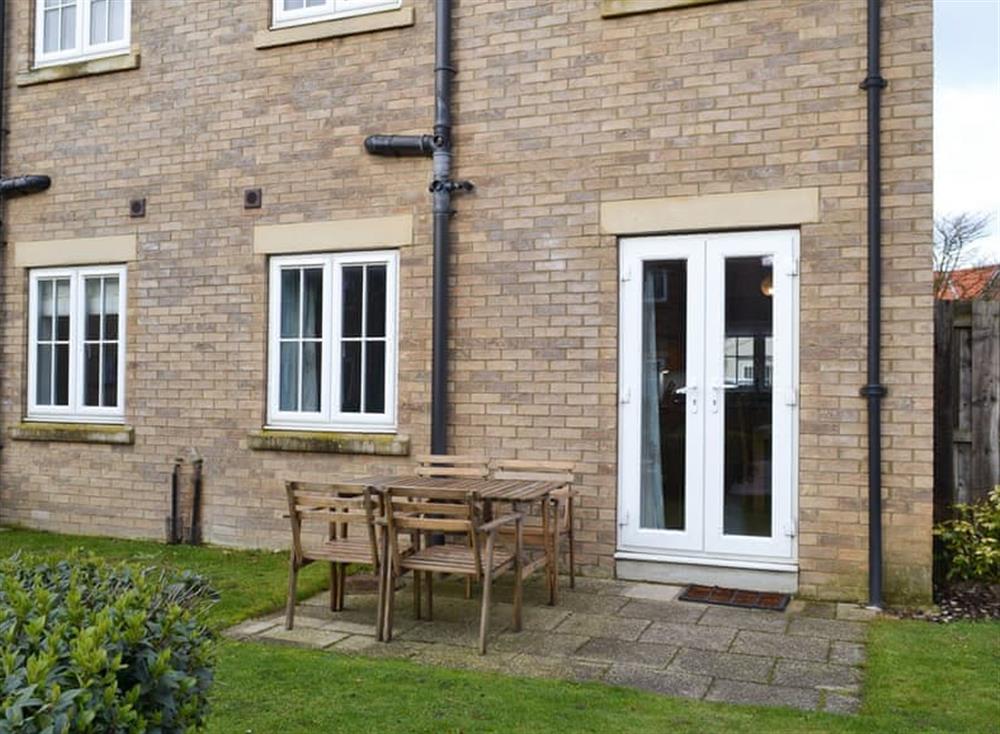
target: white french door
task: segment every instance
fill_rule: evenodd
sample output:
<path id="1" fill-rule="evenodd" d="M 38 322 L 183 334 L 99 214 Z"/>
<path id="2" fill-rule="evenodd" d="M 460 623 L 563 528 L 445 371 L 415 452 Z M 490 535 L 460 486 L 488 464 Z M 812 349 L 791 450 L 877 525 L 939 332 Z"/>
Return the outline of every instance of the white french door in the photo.
<path id="1" fill-rule="evenodd" d="M 793 231 L 759 232 L 622 239 L 620 246 L 619 550 L 633 553 L 735 562 L 789 563 L 794 558 L 797 433 L 797 277 L 798 233 Z"/>

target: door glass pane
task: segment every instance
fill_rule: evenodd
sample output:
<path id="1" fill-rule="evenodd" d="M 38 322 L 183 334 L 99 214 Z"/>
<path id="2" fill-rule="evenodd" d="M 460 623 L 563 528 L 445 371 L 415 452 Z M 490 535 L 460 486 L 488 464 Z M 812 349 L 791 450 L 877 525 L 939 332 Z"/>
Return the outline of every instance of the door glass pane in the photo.
<path id="1" fill-rule="evenodd" d="M 642 328 L 642 422 L 640 528 L 683 530 L 685 514 L 685 475 L 686 395 L 676 392 L 687 384 L 686 366 L 687 268 L 685 260 L 645 262 L 643 279 Z"/>
<path id="2" fill-rule="evenodd" d="M 727 258 L 725 266 L 725 324 L 723 405 L 724 409 L 724 534 L 770 537 L 772 525 L 772 405 L 771 364 L 773 331 L 772 262 L 770 257 Z"/>

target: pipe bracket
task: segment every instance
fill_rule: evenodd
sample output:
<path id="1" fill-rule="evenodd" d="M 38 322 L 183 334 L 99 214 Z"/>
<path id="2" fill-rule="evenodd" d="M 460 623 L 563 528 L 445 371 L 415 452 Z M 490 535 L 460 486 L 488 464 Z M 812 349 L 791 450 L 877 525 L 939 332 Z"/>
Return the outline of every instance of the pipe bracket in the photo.
<path id="1" fill-rule="evenodd" d="M 872 87 L 880 89 L 884 89 L 889 85 L 886 79 L 880 75 L 868 75 L 859 85 L 859 89 L 867 90 Z"/>
<path id="2" fill-rule="evenodd" d="M 859 395 L 863 397 L 872 398 L 883 398 L 889 395 L 888 389 L 885 385 L 879 384 L 869 384 L 859 388 Z"/>

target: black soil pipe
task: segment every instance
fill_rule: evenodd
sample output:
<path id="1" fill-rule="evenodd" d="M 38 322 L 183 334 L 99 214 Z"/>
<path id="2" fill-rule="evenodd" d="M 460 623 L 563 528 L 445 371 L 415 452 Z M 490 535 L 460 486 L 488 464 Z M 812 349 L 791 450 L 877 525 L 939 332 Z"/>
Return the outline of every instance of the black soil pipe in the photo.
<path id="1" fill-rule="evenodd" d="M 365 148 L 369 153 L 382 156 L 431 155 L 433 162 L 433 178 L 430 188 L 433 198 L 433 264 L 431 422 L 431 452 L 437 454 L 447 454 L 448 380 L 448 287 L 450 250 L 450 224 L 453 192 L 470 192 L 474 187 L 469 181 L 452 181 L 452 81 L 456 73 L 452 63 L 452 0 L 435 0 L 435 117 L 433 135 L 372 135 L 365 139 Z"/>
<path id="2" fill-rule="evenodd" d="M 45 175 L 26 175 L 10 178 L 0 177 L 0 194 L 4 195 L 8 197 L 12 195 L 24 195 L 43 192 L 51 186 L 51 180 L 49 176 Z"/>
<path id="3" fill-rule="evenodd" d="M 887 83 L 880 73 L 880 0 L 868 0 L 867 9 L 867 53 L 868 73 L 861 86 L 867 93 L 867 132 L 868 248 L 867 383 L 860 391 L 867 400 L 868 425 L 869 553 L 869 606 L 876 608 L 882 607 L 882 567 L 883 563 L 881 459 L 881 407 L 888 390 L 881 383 L 881 291 L 882 269 L 881 236 L 881 168 L 880 145 L 881 94 Z"/>
<path id="4" fill-rule="evenodd" d="M 431 451 L 435 454 L 447 454 L 448 378 L 448 289 L 450 246 L 452 144 L 451 93 L 452 81 L 455 71 L 451 63 L 451 0 L 435 0 L 436 26 L 435 57 L 435 109 L 432 195 L 433 193 L 433 243 L 434 255 L 433 278 L 432 371 L 431 400 Z"/>

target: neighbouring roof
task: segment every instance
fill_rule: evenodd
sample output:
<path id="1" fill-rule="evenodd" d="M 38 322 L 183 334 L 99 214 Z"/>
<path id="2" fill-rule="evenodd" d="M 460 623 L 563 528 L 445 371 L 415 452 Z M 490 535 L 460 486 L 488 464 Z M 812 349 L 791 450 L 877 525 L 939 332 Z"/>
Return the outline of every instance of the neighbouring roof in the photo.
<path id="1" fill-rule="evenodd" d="M 936 273 L 935 282 L 938 283 L 940 278 L 947 278 L 938 290 L 937 298 L 941 300 L 972 300 L 984 298 L 991 300 L 1000 300 L 1000 263 L 979 267 L 956 270 L 949 274 Z"/>

